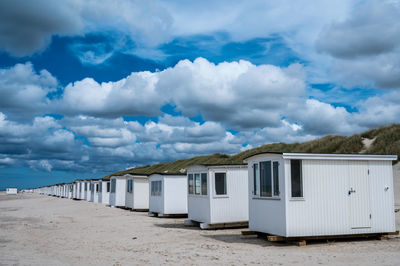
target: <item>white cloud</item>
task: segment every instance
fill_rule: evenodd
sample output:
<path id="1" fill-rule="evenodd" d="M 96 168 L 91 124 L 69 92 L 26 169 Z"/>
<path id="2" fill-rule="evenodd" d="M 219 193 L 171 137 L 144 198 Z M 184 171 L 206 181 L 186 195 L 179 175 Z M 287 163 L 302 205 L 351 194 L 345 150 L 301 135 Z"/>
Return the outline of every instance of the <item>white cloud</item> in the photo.
<path id="1" fill-rule="evenodd" d="M 256 66 L 247 61 L 214 64 L 201 57 L 192 62 L 185 60 L 181 61 L 175 66 L 160 72 L 141 72 L 133 73 L 126 78 L 116 82 L 99 83 L 89 78 L 70 84 L 65 88 L 61 100 L 55 102 L 55 106 L 61 106 L 61 112 L 67 114 L 84 114 L 97 116 L 116 117 L 123 115 L 159 115 L 161 106 L 170 103 L 176 105 L 176 109 L 186 116 L 195 116 L 200 113 L 204 119 L 219 122 L 223 122 L 232 128 L 237 129 L 278 124 L 289 103 L 295 102 L 305 92 L 305 77 L 302 66 L 294 63 L 285 69 L 270 65 L 264 65 Z"/>
<path id="2" fill-rule="evenodd" d="M 49 99 L 45 96 L 57 88 L 58 84 L 57 80 L 46 70 L 42 70 L 38 73 L 33 69 L 33 65 L 29 62 L 24 64 L 17 64 L 13 67 L 0 69 L 0 107 L 2 112 L 17 116 L 30 118 L 35 115 L 43 111 L 47 106 Z"/>
<path id="3" fill-rule="evenodd" d="M 373 87 L 384 88 L 400 88 L 400 5 L 398 1 L 380 1 L 372 0 L 361 2 L 346 20 L 334 23 L 324 28 L 319 37 L 316 43 L 317 49 L 321 52 L 325 52 L 333 57 L 332 68 L 330 73 L 336 81 L 345 86 L 350 88 L 360 86 L 369 88 Z"/>

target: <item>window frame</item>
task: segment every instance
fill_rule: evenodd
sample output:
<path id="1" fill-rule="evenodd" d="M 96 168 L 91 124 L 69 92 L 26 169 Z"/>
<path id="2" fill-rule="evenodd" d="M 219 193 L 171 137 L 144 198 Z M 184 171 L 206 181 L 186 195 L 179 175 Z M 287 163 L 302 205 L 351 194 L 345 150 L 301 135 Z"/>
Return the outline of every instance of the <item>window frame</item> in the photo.
<path id="1" fill-rule="evenodd" d="M 213 188 L 214 186 L 213 193 L 213 197 L 216 198 L 227 198 L 229 197 L 228 182 L 228 178 L 227 171 L 225 170 L 215 170 L 217 171 L 213 171 Z M 225 194 L 217 194 L 216 189 L 216 174 L 224 174 L 225 176 Z"/>
<path id="2" fill-rule="evenodd" d="M 162 196 L 162 180 L 153 180 L 152 182 L 151 180 L 150 188 L 151 192 L 150 195 L 153 196 Z"/>
<path id="3" fill-rule="evenodd" d="M 127 193 L 132 193 L 133 189 L 133 179 L 127 179 Z"/>
<path id="4" fill-rule="evenodd" d="M 304 200 L 304 184 L 303 165 L 303 160 L 299 159 L 291 159 L 290 162 L 290 173 L 289 184 L 290 192 L 289 196 L 290 200 L 296 201 L 297 200 Z M 300 182 L 301 196 L 293 196 L 292 191 L 292 161 L 299 161 L 300 175 Z"/>
<path id="5" fill-rule="evenodd" d="M 116 179 L 111 179 L 110 182 L 110 193 L 116 193 Z M 114 186 L 112 185 L 114 182 Z"/>
<path id="6" fill-rule="evenodd" d="M 188 196 L 195 197 L 207 197 L 209 193 L 209 175 L 208 171 L 192 171 L 194 172 L 189 172 L 187 173 L 188 183 Z M 195 175 L 199 175 L 200 187 L 199 186 L 200 192 L 201 193 L 195 194 L 196 193 L 195 188 L 196 190 L 195 181 Z M 203 191 L 202 175 L 206 175 L 206 193 L 208 194 L 203 194 Z M 190 182 L 189 181 L 191 175 L 193 179 L 193 189 L 192 193 L 189 193 L 190 190 L 189 185 Z"/>
<path id="7" fill-rule="evenodd" d="M 256 181 L 256 177 L 254 175 L 255 174 L 254 165 L 257 165 L 258 171 L 258 189 L 255 194 L 253 190 L 252 198 L 255 199 L 277 200 L 281 200 L 281 190 L 280 181 L 282 177 L 280 169 L 282 164 L 280 159 L 274 158 L 269 158 L 262 160 L 253 162 L 252 164 L 253 172 L 253 189 L 255 188 L 255 184 L 254 183 Z M 264 162 L 270 162 L 271 164 L 271 169 L 270 167 L 271 175 L 271 196 L 261 196 L 261 163 Z M 274 167 L 274 163 L 278 163 L 278 172 L 277 170 L 278 176 L 278 195 L 276 195 L 275 188 L 276 188 L 275 184 L 274 175 L 275 174 Z"/>

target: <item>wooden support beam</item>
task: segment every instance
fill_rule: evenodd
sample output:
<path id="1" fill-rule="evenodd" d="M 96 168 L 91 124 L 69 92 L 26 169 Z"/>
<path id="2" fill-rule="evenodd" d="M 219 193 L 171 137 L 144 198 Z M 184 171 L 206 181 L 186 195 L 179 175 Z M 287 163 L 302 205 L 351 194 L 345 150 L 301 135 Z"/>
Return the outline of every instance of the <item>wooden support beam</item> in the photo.
<path id="1" fill-rule="evenodd" d="M 394 232 L 390 232 L 384 234 L 388 235 L 399 235 L 399 230 L 398 230 Z"/>
<path id="2" fill-rule="evenodd" d="M 269 235 L 268 237 L 267 235 L 267 240 L 271 242 L 277 242 L 286 241 L 287 239 L 286 237 L 278 236 Z"/>
<path id="3" fill-rule="evenodd" d="M 240 234 L 245 235 L 257 235 L 257 232 L 248 230 L 244 230 L 240 232 L 242 233 Z"/>
<path id="4" fill-rule="evenodd" d="M 298 242 L 297 243 L 297 244 L 299 247 L 304 246 L 306 246 L 306 240 L 302 240 Z"/>

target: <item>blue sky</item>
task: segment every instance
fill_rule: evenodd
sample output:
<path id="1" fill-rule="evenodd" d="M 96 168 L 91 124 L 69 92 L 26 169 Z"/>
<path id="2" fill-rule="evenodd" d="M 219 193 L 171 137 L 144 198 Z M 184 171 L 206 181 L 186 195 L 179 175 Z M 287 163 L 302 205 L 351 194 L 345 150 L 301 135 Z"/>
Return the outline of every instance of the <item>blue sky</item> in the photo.
<path id="1" fill-rule="evenodd" d="M 278 1 L 191 1 L 187 3 L 176 1 L 90 1 L 66 0 L 55 3 L 42 0 L 30 1 L 4 1 L 0 2 L 0 190 L 12 185 L 21 188 L 74 180 L 78 178 L 94 178 L 127 168 L 218 152 L 230 154 L 272 142 L 302 142 L 330 134 L 350 135 L 376 127 L 400 121 L 400 1 L 394 1 Z"/>

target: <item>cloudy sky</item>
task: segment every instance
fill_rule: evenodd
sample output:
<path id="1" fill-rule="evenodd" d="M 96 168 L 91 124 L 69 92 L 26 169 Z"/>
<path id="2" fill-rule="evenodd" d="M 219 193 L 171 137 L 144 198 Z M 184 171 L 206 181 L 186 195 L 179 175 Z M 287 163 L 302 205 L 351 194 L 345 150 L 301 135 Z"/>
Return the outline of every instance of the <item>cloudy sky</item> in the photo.
<path id="1" fill-rule="evenodd" d="M 351 135 L 372 128 L 400 121 L 400 0 L 364 1 L 359 0 L 231 1 L 115 0 L 111 1 L 77 0 L 50 1 L 46 0 L 0 0 L 0 189 L 10 186 L 28 187 L 88 177 L 101 177 L 111 172 L 137 166 L 219 152 L 230 154 L 271 142 L 300 142 L 331 134 Z"/>

